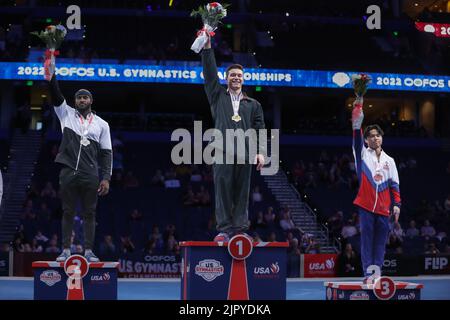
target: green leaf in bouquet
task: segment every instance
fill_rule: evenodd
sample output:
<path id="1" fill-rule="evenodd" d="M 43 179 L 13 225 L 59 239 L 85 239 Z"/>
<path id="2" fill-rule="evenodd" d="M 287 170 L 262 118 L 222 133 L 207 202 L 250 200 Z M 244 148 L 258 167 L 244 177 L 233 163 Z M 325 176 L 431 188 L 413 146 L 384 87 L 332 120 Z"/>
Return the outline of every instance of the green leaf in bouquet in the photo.
<path id="1" fill-rule="evenodd" d="M 36 32 L 31 32 L 30 34 L 38 37 L 43 41 L 47 48 L 52 49 L 57 49 L 59 48 L 67 33 L 66 29 L 61 25 L 57 25 L 59 26 L 48 26 L 45 31 Z"/>

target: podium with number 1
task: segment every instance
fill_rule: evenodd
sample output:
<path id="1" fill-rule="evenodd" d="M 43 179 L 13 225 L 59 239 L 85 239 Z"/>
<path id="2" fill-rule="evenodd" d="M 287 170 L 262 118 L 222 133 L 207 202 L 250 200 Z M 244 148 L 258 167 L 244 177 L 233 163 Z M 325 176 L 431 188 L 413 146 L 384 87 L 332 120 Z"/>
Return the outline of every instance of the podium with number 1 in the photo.
<path id="1" fill-rule="evenodd" d="M 254 242 L 245 235 L 236 235 L 228 242 L 204 242 L 190 241 L 180 243 L 182 251 L 181 300 L 286 300 L 286 251 L 288 246 L 288 242 Z"/>

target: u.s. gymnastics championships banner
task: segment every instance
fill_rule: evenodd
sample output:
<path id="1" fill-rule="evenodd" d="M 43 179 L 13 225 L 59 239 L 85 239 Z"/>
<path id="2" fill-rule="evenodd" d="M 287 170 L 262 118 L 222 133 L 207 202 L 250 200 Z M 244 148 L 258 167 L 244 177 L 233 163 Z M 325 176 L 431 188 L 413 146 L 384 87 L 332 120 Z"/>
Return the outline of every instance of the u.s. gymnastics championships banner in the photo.
<path id="1" fill-rule="evenodd" d="M 60 80 L 79 81 L 122 82 L 151 83 L 170 83 L 203 84 L 202 67 L 181 66 L 102 64 L 59 64 L 57 68 L 57 74 Z M 324 88 L 351 88 L 351 74 L 361 72 L 336 71 L 295 70 L 285 69 L 256 69 L 248 68 L 244 74 L 246 85 Z M 429 92 L 450 92 L 450 76 L 402 74 L 380 73 L 368 73 L 373 80 L 370 88 L 381 90 L 420 91 Z M 10 63 L 0 62 L 0 79 L 11 80 L 43 80 L 44 70 L 41 63 L 14 62 Z M 219 68 L 219 78 L 224 79 L 225 68 Z"/>

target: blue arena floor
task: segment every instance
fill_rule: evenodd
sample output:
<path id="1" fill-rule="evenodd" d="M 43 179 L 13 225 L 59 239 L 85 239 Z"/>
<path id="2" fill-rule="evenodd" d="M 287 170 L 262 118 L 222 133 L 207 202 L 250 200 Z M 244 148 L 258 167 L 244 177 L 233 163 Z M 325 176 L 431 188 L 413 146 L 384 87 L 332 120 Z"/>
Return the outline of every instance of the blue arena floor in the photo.
<path id="1" fill-rule="evenodd" d="M 118 288 L 118 300 L 180 300 L 180 279 L 119 279 Z M 325 279 L 287 279 L 287 300 L 325 300 L 325 290 L 323 285 L 324 281 L 331 281 L 335 280 L 344 281 L 354 281 L 357 279 L 334 279 L 329 278 Z M 450 300 L 450 276 L 422 276 L 418 277 L 395 277 L 392 279 L 424 284 L 422 295 L 422 300 Z M 33 299 L 33 278 L 28 278 L 5 277 L 0 279 L 0 300 L 29 300 Z"/>

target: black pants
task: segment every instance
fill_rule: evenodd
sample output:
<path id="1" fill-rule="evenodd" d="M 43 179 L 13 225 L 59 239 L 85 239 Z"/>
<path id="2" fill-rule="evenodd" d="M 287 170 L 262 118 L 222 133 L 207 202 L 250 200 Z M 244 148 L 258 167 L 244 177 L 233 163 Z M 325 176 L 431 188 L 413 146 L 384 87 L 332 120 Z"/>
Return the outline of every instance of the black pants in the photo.
<path id="1" fill-rule="evenodd" d="M 218 231 L 231 234 L 245 231 L 249 228 L 248 217 L 248 209 L 252 164 L 214 164 L 213 168 L 215 192 L 215 211 Z"/>
<path id="2" fill-rule="evenodd" d="M 62 167 L 59 178 L 60 186 L 60 190 L 63 212 L 62 226 L 63 248 L 66 249 L 70 248 L 76 207 L 78 200 L 81 203 L 85 246 L 85 249 L 93 249 L 95 234 L 95 215 L 97 203 L 97 192 L 99 185 L 99 177 L 76 171 L 68 167 Z"/>

